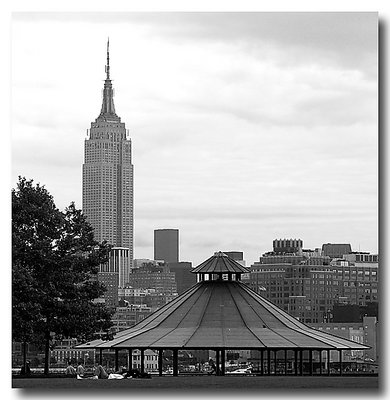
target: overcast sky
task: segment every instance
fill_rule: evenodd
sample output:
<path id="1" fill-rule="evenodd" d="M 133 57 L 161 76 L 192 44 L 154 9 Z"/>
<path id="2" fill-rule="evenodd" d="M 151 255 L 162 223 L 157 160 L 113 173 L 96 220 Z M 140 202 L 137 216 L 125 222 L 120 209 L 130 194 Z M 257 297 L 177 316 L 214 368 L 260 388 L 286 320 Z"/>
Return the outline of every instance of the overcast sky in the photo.
<path id="1" fill-rule="evenodd" d="M 83 13 L 14 14 L 12 30 L 12 181 L 15 187 L 18 174 L 44 184 L 62 211 L 72 200 L 81 209 L 83 149 L 87 130 L 100 112 L 103 86 L 107 36 L 110 36 L 111 76 L 115 90 L 115 110 L 129 130 L 133 145 L 134 193 L 135 258 L 153 258 L 153 229 L 178 228 L 180 232 L 180 259 L 197 265 L 217 251 L 243 251 L 247 266 L 257 260 L 261 254 L 272 249 L 272 241 L 277 238 L 301 238 L 305 248 L 321 247 L 323 243 L 351 243 L 353 250 L 378 252 L 378 194 L 377 13 L 247 13 Z"/>

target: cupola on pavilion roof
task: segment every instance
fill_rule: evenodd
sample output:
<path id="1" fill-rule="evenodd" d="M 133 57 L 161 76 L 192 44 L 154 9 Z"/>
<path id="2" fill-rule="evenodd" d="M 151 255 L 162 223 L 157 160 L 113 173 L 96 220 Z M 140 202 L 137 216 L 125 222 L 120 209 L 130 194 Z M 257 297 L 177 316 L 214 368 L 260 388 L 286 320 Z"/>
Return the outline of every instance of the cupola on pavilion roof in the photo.
<path id="1" fill-rule="evenodd" d="M 250 272 L 250 269 L 243 266 L 239 263 L 233 259 L 229 257 L 223 252 L 219 251 L 220 252 L 215 252 L 213 256 L 203 262 L 192 270 L 191 272 L 201 274 L 227 274 L 234 273 L 239 274 L 246 273 Z"/>

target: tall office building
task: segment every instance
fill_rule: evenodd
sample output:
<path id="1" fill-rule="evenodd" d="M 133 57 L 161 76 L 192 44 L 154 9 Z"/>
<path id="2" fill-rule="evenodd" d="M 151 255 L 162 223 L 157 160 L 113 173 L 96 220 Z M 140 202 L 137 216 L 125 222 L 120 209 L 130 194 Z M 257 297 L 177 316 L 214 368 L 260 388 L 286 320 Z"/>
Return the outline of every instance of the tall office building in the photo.
<path id="1" fill-rule="evenodd" d="M 154 260 L 163 260 L 167 263 L 177 263 L 179 260 L 179 229 L 159 229 L 154 231 Z"/>
<path id="2" fill-rule="evenodd" d="M 104 84 L 102 105 L 100 113 L 87 132 L 88 137 L 85 141 L 85 148 L 83 170 L 83 181 L 82 185 L 83 193 L 82 205 L 83 211 L 94 229 L 95 239 L 99 241 L 105 240 L 114 246 L 109 264 L 101 268 L 101 273 L 117 273 L 119 286 L 126 284 L 133 258 L 133 169 L 131 151 L 131 140 L 127 129 L 121 119 L 116 113 L 113 100 L 114 91 L 110 77 L 110 70 L 109 43 L 107 43 L 107 62 L 105 67 L 106 77 Z M 113 261 L 120 258 L 120 262 Z"/>

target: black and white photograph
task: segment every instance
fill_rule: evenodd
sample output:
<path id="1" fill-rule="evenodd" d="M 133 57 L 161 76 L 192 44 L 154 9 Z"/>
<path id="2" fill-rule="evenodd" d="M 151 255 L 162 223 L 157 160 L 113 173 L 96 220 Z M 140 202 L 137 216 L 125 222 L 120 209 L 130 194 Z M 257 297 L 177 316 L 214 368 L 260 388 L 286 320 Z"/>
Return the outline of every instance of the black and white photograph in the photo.
<path id="1" fill-rule="evenodd" d="M 17 11 L 11 17 L 11 150 L 12 390 L 64 391 L 101 396 L 121 390 L 121 394 L 207 393 L 246 394 L 324 392 L 378 394 L 381 357 L 379 302 L 379 140 L 379 47 L 380 15 L 374 11 L 265 12 L 223 11 L 113 12 Z"/>

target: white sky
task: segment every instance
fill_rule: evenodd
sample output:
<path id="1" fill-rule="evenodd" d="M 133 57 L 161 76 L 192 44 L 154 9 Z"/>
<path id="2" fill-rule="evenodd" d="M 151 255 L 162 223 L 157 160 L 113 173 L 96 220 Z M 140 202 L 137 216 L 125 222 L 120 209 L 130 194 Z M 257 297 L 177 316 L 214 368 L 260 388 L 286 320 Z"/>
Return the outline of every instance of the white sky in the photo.
<path id="1" fill-rule="evenodd" d="M 167 13 L 87 13 L 15 14 L 12 23 L 12 101 L 11 105 L 12 141 L 12 187 L 16 185 L 18 174 L 47 186 L 59 208 L 64 209 L 72 200 L 81 209 L 81 176 L 86 131 L 100 112 L 107 40 L 110 36 L 111 74 L 115 90 L 115 108 L 132 137 L 135 178 L 135 258 L 153 258 L 153 229 L 177 227 L 180 231 L 180 259 L 197 265 L 217 251 L 242 250 L 248 265 L 256 261 L 262 253 L 271 250 L 274 238 L 302 238 L 305 248 L 321 247 L 322 243 L 351 243 L 353 250 L 378 252 L 378 193 L 377 14 L 253 13 Z"/>

